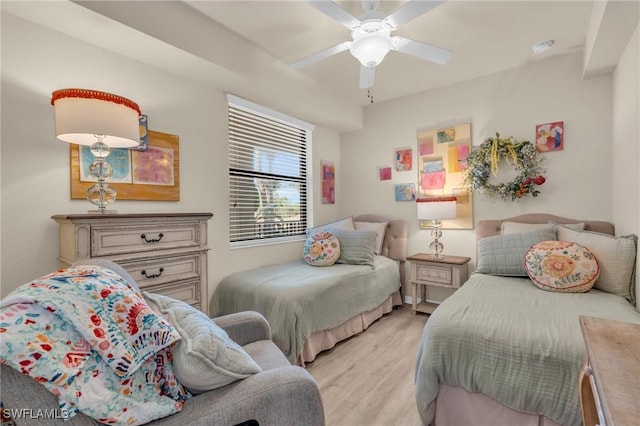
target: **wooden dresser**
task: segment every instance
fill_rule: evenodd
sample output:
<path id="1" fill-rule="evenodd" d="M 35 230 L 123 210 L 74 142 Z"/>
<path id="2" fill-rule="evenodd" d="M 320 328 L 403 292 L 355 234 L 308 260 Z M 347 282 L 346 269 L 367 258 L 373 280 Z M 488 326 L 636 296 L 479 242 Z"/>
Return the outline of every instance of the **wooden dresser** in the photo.
<path id="1" fill-rule="evenodd" d="M 175 213 L 171 214 L 84 214 L 56 215 L 51 217 L 59 224 L 59 263 L 62 268 L 80 260 L 97 258 L 111 260 L 121 265 L 136 281 L 140 288 L 146 291 L 162 294 L 184 301 L 200 309 L 208 315 L 208 306 L 207 253 L 209 249 L 207 239 L 207 225 L 212 213 Z"/>
<path id="2" fill-rule="evenodd" d="M 636 324 L 591 317 L 581 316 L 580 323 L 587 351 L 587 359 L 580 378 L 580 395 L 584 425 L 617 426 L 640 425 L 640 324 Z"/>

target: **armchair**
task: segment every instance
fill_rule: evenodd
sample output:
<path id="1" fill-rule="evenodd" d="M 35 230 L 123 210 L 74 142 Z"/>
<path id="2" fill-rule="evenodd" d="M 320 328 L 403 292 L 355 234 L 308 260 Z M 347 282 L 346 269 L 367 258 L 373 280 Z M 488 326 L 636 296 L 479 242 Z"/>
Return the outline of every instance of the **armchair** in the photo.
<path id="1" fill-rule="evenodd" d="M 303 368 L 291 365 L 272 340 L 269 325 L 263 316 L 255 312 L 242 312 L 212 319 L 261 366 L 262 372 L 220 388 L 197 395 L 187 400 L 181 412 L 150 422 L 154 425 L 236 425 L 240 424 L 277 425 L 324 425 L 324 412 L 320 391 L 313 377 Z M 80 414 L 63 423 L 62 419 L 46 419 L 36 413 L 54 413 L 58 405 L 57 398 L 41 384 L 6 365 L 1 365 L 0 378 L 1 382 L 0 399 L 5 410 L 1 415 L 4 422 L 12 412 L 15 425 L 51 425 L 55 424 L 76 425 L 100 424 L 90 417 Z M 23 413 L 18 419 L 14 413 Z"/>

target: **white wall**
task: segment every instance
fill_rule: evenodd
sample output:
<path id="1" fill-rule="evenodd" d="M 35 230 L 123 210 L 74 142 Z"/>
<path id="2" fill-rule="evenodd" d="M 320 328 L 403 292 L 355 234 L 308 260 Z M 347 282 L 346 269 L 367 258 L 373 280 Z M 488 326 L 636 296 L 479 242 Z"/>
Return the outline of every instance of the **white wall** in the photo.
<path id="1" fill-rule="evenodd" d="M 612 184 L 613 204 L 613 218 L 618 234 L 638 233 L 640 226 L 640 174 L 638 165 L 640 158 L 640 86 L 639 82 L 640 68 L 640 30 L 636 28 L 613 75 L 613 125 L 612 142 L 613 180 Z"/>
<path id="2" fill-rule="evenodd" d="M 251 249 L 230 250 L 228 241 L 227 116 L 224 84 L 217 88 L 206 87 L 13 16 L 2 13 L 2 135 L 1 175 L 2 189 L 1 294 L 5 295 L 20 284 L 49 272 L 57 267 L 57 225 L 49 218 L 55 214 L 84 213 L 92 207 L 86 200 L 69 200 L 69 146 L 54 137 L 53 109 L 49 102 L 53 90 L 69 87 L 84 87 L 116 93 L 134 100 L 149 117 L 149 129 L 180 135 L 180 162 L 181 202 L 159 202 L 117 201 L 114 206 L 120 213 L 161 212 L 213 212 L 214 216 L 209 225 L 209 240 L 212 249 L 209 256 L 210 296 L 221 278 L 235 271 L 258 265 L 300 257 L 303 243 L 294 243 Z M 314 182 L 319 182 L 319 159 L 333 161 L 339 166 L 339 134 L 325 128 L 315 127 L 313 152 Z M 319 205 L 314 213 L 316 220 L 329 221 L 340 216 L 339 205 Z M 287 102 L 287 93 L 273 103 L 265 106 L 277 110 L 279 103 Z M 317 190 L 314 199 L 319 200 Z"/>
<path id="3" fill-rule="evenodd" d="M 394 202 L 393 187 L 395 183 L 418 181 L 415 153 L 413 172 L 393 172 L 393 180 L 381 182 L 376 179 L 375 170 L 378 165 L 393 165 L 393 148 L 407 146 L 416 147 L 416 129 L 467 121 L 472 122 L 472 141 L 475 146 L 498 131 L 503 136 L 511 135 L 520 140 L 534 140 L 535 124 L 564 120 L 565 136 L 564 151 L 543 154 L 547 180 L 537 198 L 528 197 L 518 202 L 490 201 L 480 195 L 474 195 L 474 220 L 509 217 L 525 213 L 543 212 L 574 218 L 609 220 L 613 219 L 611 203 L 612 74 L 582 79 L 582 59 L 580 54 L 571 54 L 533 63 L 526 66 L 366 107 L 364 129 L 346 134 L 342 138 L 341 156 L 344 165 L 341 184 L 345 202 L 344 211 L 355 214 L 373 212 L 407 220 L 410 228 L 409 254 L 428 250 L 429 231 L 420 231 L 415 216 L 415 202 Z M 471 230 L 443 230 L 445 254 L 475 257 L 475 232 Z"/>
<path id="4" fill-rule="evenodd" d="M 613 219 L 618 235 L 640 234 L 640 174 L 639 170 L 640 158 L 640 85 L 639 79 L 640 73 L 640 24 L 627 45 L 613 75 L 613 131 L 612 135 L 613 165 L 612 169 Z M 636 280 L 636 306 L 640 308 L 640 286 Z M 637 263 L 636 272 L 636 278 L 640 267 Z"/>

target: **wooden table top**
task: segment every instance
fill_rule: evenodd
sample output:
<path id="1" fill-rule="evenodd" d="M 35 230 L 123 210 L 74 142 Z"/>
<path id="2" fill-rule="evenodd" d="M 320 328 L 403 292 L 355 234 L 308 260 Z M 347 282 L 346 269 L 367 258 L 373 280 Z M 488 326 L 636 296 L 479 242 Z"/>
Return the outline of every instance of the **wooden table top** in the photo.
<path id="1" fill-rule="evenodd" d="M 636 324 L 585 316 L 581 316 L 580 321 L 589 359 L 602 405 L 603 413 L 608 426 L 618 425 L 622 426 L 636 424 L 640 421 L 640 324 Z"/>

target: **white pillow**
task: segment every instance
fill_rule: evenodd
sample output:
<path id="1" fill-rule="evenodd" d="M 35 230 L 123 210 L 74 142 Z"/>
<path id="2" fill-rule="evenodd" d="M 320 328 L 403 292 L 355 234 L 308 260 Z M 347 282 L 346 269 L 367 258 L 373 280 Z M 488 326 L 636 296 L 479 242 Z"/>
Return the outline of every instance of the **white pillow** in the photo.
<path id="1" fill-rule="evenodd" d="M 178 331 L 182 338 L 172 350 L 174 372 L 179 382 L 191 392 L 195 394 L 225 386 L 240 379 L 246 378 L 263 370 L 246 352 L 242 347 L 228 337 L 226 332 L 218 326 L 208 317 L 204 313 L 185 303 L 166 296 L 143 292 L 144 297 L 162 313 L 169 316 L 169 321 Z"/>
<path id="2" fill-rule="evenodd" d="M 355 230 L 353 219 L 351 216 L 347 218 L 343 219 L 330 223 L 319 226 L 314 228 L 310 228 L 306 230 L 306 235 L 311 235 L 319 231 L 329 231 L 329 229 L 351 230 Z"/>
<path id="3" fill-rule="evenodd" d="M 382 253 L 382 248 L 386 231 L 389 222 L 376 223 L 372 222 L 361 222 L 353 221 L 356 230 L 368 230 L 373 231 L 377 234 L 374 247 L 374 254 L 379 255 Z"/>
<path id="4" fill-rule="evenodd" d="M 621 296 L 630 301 L 632 300 L 633 277 L 635 265 L 637 236 L 633 235 L 616 238 L 610 235 L 587 231 L 576 231 L 560 225 L 557 229 L 558 240 L 575 242 L 589 249 L 596 257 L 600 266 L 600 275 L 594 286 L 594 288 Z"/>
<path id="5" fill-rule="evenodd" d="M 510 234 L 527 233 L 535 231 L 549 229 L 553 229 L 552 225 L 547 223 L 539 224 L 526 223 L 512 222 L 507 221 L 502 223 L 501 228 L 501 234 L 503 235 Z"/>

